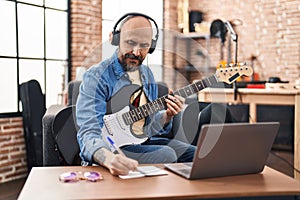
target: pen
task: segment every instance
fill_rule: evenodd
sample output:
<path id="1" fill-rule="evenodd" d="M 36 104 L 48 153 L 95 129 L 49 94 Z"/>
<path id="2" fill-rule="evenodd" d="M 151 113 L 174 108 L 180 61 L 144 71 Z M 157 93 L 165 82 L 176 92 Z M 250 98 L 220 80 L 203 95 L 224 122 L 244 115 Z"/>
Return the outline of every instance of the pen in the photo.
<path id="1" fill-rule="evenodd" d="M 115 150 L 116 151 L 121 155 L 125 157 L 127 156 L 122 152 L 122 151 L 115 143 L 108 135 L 107 138 L 107 139 L 112 146 Z M 139 171 L 141 173 L 145 175 L 146 173 L 137 168 L 135 171 Z"/>
<path id="2" fill-rule="evenodd" d="M 125 157 L 127 157 L 125 155 L 122 151 L 118 146 L 116 146 L 115 142 L 108 136 L 107 135 L 107 139 L 114 149 L 121 155 Z"/>

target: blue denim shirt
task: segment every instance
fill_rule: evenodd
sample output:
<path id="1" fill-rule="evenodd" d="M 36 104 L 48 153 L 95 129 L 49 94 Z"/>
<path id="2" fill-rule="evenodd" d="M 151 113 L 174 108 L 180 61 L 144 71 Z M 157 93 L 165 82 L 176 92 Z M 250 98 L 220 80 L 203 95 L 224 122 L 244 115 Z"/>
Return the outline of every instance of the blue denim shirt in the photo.
<path id="1" fill-rule="evenodd" d="M 101 133 L 101 129 L 103 125 L 103 117 L 106 113 L 106 106 L 108 101 L 123 87 L 131 84 L 128 75 L 118 61 L 117 50 L 112 57 L 93 66 L 85 72 L 82 83 L 80 87 L 79 94 L 76 106 L 76 118 L 79 129 L 77 136 L 78 142 L 81 150 L 80 155 L 83 161 L 92 163 L 92 156 L 99 148 L 103 147 L 110 148 L 102 138 Z M 141 79 L 144 93 L 150 102 L 156 99 L 158 94 L 158 89 L 151 71 L 148 66 L 142 65 L 140 67 Z M 146 118 L 146 123 L 147 127 L 145 130 L 149 137 L 167 133 L 171 130 L 171 121 L 163 127 L 160 123 L 164 111 L 160 111 Z"/>

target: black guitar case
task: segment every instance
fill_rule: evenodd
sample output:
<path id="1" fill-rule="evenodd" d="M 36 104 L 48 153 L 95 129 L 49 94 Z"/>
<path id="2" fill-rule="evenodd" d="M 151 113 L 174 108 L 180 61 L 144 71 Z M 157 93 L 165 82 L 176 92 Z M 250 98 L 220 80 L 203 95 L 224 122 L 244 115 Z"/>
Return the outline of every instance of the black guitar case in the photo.
<path id="1" fill-rule="evenodd" d="M 24 132 L 25 142 L 26 145 L 27 161 L 28 170 L 30 171 L 32 167 L 37 166 L 42 166 L 42 118 L 46 110 L 45 103 L 45 97 L 38 82 L 35 80 L 31 80 L 21 84 L 20 87 L 20 98 L 22 105 L 22 111 Z"/>

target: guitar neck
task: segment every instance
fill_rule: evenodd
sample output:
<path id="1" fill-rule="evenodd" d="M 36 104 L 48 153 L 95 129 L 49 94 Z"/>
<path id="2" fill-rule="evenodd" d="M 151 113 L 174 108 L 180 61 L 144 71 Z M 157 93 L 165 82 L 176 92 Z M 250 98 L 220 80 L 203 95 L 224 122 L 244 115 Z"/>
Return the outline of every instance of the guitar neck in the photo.
<path id="1" fill-rule="evenodd" d="M 122 114 L 123 119 L 127 126 L 146 117 L 161 110 L 167 109 L 166 108 L 166 103 L 167 95 L 165 95 L 153 101 L 134 109 Z M 191 84 L 175 91 L 172 93 L 175 95 L 181 96 L 181 97 L 185 98 L 194 94 L 208 87 L 210 87 L 218 82 L 218 81 L 215 75 L 213 75 L 209 77 Z"/>
<path id="2" fill-rule="evenodd" d="M 180 96 L 184 98 L 185 98 L 194 94 L 208 87 L 210 87 L 218 82 L 218 81 L 215 76 L 216 75 L 212 75 L 207 78 L 203 79 L 184 87 L 184 88 L 179 89 L 173 92 L 175 96 L 176 95 Z"/>

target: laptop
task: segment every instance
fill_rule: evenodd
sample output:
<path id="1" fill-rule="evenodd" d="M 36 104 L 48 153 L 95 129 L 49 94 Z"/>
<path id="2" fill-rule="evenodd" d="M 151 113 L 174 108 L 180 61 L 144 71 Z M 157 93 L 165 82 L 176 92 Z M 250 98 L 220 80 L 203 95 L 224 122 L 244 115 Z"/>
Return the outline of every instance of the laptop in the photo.
<path id="1" fill-rule="evenodd" d="M 194 157 L 193 162 L 187 163 L 171 163 L 165 164 L 165 168 L 182 176 L 188 179 L 199 179 L 217 177 L 239 175 L 259 173 L 263 170 L 267 159 L 270 152 L 279 128 L 279 122 L 259 122 L 255 123 L 236 123 L 214 124 L 207 124 L 202 126 L 198 141 L 197 148 Z"/>

